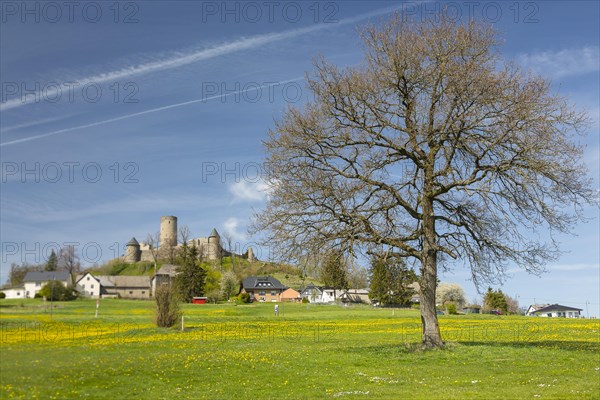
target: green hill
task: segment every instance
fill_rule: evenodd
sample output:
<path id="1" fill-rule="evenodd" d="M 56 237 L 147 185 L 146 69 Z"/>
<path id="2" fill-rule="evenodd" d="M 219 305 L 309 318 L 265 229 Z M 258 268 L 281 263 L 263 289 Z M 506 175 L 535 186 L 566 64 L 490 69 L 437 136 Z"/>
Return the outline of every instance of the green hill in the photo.
<path id="1" fill-rule="evenodd" d="M 322 284 L 318 278 L 314 277 L 304 277 L 298 268 L 288 264 L 284 264 L 259 261 L 251 261 L 239 258 L 223 257 L 220 262 L 216 261 L 204 262 L 203 265 L 209 271 L 213 281 L 218 281 L 222 272 L 233 270 L 240 281 L 249 276 L 272 276 L 280 281 L 285 285 L 293 288 L 298 289 L 312 282 L 317 285 Z M 135 263 L 126 263 L 119 259 L 114 259 L 98 267 L 88 269 L 85 271 L 97 275 L 154 276 L 154 262 L 143 261 Z M 159 270 L 162 265 L 169 263 L 163 259 L 157 263 Z"/>

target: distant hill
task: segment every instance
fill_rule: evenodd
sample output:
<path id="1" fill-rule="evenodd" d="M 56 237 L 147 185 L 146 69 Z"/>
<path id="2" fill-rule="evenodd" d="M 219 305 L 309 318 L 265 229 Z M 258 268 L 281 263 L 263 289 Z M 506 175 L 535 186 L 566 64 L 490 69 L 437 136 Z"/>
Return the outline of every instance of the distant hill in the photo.
<path id="1" fill-rule="evenodd" d="M 221 272 L 233 270 L 240 280 L 240 281 L 249 276 L 273 276 L 287 286 L 297 289 L 303 287 L 312 282 L 317 285 L 322 285 L 322 283 L 318 278 L 312 277 L 307 277 L 303 278 L 298 268 L 288 264 L 273 263 L 261 261 L 249 261 L 246 259 L 236 258 L 232 261 L 230 257 L 224 257 L 220 262 L 205 262 L 204 266 L 212 269 L 220 274 Z M 85 271 L 97 275 L 118 275 L 141 276 L 145 275 L 150 276 L 154 275 L 154 266 L 153 262 L 124 263 L 121 259 L 114 259 L 98 267 L 89 268 Z M 158 268 L 165 264 L 169 263 L 165 261 L 158 261 Z"/>

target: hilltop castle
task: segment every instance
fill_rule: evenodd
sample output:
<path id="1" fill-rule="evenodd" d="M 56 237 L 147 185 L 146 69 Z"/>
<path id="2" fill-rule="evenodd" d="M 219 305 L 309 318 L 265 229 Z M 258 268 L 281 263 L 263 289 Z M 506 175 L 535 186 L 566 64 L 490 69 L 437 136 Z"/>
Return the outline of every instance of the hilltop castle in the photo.
<path id="1" fill-rule="evenodd" d="M 232 255 L 222 247 L 220 236 L 214 227 L 208 237 L 201 237 L 192 239 L 187 242 L 188 246 L 196 246 L 204 259 L 209 260 L 218 260 L 224 256 Z M 159 253 L 163 258 L 167 251 L 182 247 L 178 243 L 177 216 L 162 216 L 160 220 L 159 241 Z M 152 250 L 151 244 L 142 242 L 141 244 L 133 237 L 126 245 L 126 249 L 124 261 L 128 263 L 133 263 L 141 261 L 153 261 Z M 248 248 L 246 252 L 239 256 L 247 259 L 251 261 L 255 260 L 252 248 Z"/>

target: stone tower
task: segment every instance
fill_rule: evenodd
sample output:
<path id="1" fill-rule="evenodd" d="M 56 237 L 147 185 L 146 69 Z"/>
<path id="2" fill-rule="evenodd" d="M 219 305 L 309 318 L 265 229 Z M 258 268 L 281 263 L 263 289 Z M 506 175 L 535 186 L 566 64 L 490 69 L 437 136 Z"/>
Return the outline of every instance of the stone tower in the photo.
<path id="1" fill-rule="evenodd" d="M 207 258 L 210 260 L 215 260 L 221 258 L 221 253 L 220 236 L 214 227 L 208 238 Z"/>
<path id="2" fill-rule="evenodd" d="M 177 244 L 177 217 L 173 216 L 162 216 L 160 222 L 160 247 L 175 247 Z"/>
<path id="3" fill-rule="evenodd" d="M 252 247 L 248 247 L 247 253 L 247 257 L 248 261 L 252 261 L 251 262 L 255 261 L 255 259 Z"/>
<path id="4" fill-rule="evenodd" d="M 124 260 L 127 263 L 132 263 L 139 262 L 141 258 L 140 243 L 133 237 L 126 245 L 126 250 Z"/>

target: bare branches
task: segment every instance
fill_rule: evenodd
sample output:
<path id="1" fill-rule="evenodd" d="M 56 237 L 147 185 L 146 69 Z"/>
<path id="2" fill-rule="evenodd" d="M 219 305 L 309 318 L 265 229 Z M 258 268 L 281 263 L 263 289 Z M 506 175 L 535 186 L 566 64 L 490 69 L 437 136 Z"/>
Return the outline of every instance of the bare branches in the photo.
<path id="1" fill-rule="evenodd" d="M 463 26 L 443 18 L 440 22 L 407 23 L 397 16 L 383 27 L 370 27 L 363 32 L 366 54 L 366 66 L 342 70 L 320 58 L 315 64 L 315 75 L 308 80 L 317 100 L 303 111 L 290 108 L 267 140 L 267 177 L 273 189 L 269 206 L 259 217 L 254 229 L 266 229 L 288 256 L 302 255 L 306 248 L 326 242 L 367 251 L 374 246 L 386 246 L 408 257 L 423 259 L 425 207 L 430 202 L 433 215 L 431 250 L 469 263 L 478 281 L 497 277 L 506 262 L 514 262 L 533 272 L 542 270 L 543 261 L 558 255 L 555 243 L 537 243 L 529 237 L 530 228 L 545 226 L 548 230 L 567 231 L 582 215 L 567 212 L 565 206 L 579 207 L 594 200 L 581 158 L 581 148 L 570 141 L 570 136 L 585 129 L 586 115 L 576 111 L 562 98 L 550 93 L 549 81 L 524 73 L 509 63 L 499 70 L 498 38 L 492 28 L 472 22 Z"/>

